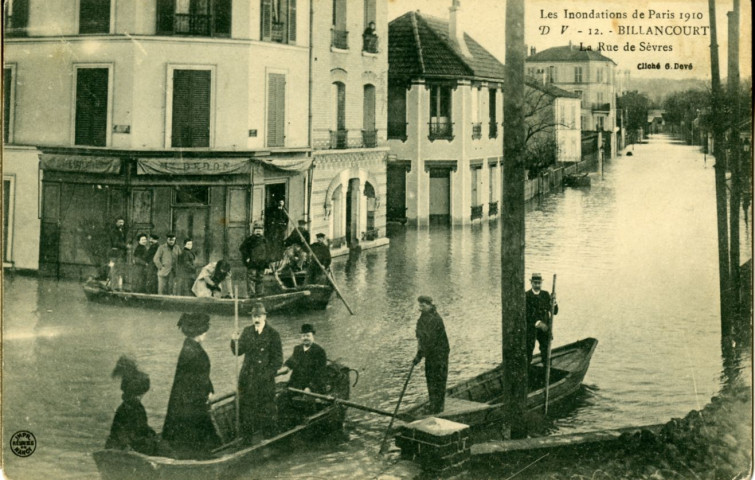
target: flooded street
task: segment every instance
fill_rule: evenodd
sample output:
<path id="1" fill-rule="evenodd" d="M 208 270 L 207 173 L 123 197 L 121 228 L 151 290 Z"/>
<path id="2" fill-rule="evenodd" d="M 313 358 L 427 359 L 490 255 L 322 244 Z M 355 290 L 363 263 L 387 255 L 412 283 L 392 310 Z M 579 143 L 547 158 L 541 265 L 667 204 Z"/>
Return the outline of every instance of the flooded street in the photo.
<path id="1" fill-rule="evenodd" d="M 722 367 L 720 339 L 713 160 L 692 147 L 674 143 L 667 137 L 658 135 L 634 149 L 633 156 L 621 156 L 607 164 L 602 178 L 594 173 L 590 189 L 567 189 L 532 203 L 528 211 L 526 272 L 542 272 L 548 290 L 553 273 L 557 273 L 560 311 L 554 326 L 555 346 L 592 336 L 600 340 L 578 401 L 566 416 L 555 421 L 554 430 L 565 433 L 661 422 L 703 407 L 720 389 Z M 6 280 L 4 294 L 3 353 L 3 427 L 6 438 L 21 429 L 35 433 L 38 444 L 35 454 L 23 459 L 4 451 L 9 478 L 99 478 L 90 453 L 103 446 L 122 393 L 110 374 L 120 354 L 132 354 L 151 379 L 152 389 L 142 398 L 152 427 L 161 430 L 182 337 L 176 326 L 179 314 L 88 304 L 78 282 L 17 277 Z M 352 390 L 352 401 L 392 411 L 417 347 L 413 328 L 419 315 L 416 300 L 418 294 L 432 295 L 445 322 L 451 347 L 449 386 L 487 370 L 500 361 L 500 224 L 496 222 L 464 228 L 396 228 L 388 248 L 365 251 L 353 265 L 341 257 L 333 262 L 335 277 L 356 314 L 352 317 L 335 296 L 327 310 L 293 315 L 269 315 L 268 322 L 280 332 L 286 358 L 292 353 L 302 322 L 313 323 L 327 355 L 359 371 L 359 382 Z M 388 419 L 353 410 L 347 415 L 348 442 L 322 444 L 268 461 L 253 472 L 253 478 L 367 478 L 377 476 L 388 464 L 375 456 Z M 214 316 L 204 346 L 212 363 L 212 377 L 217 394 L 233 391 L 235 359 L 228 348 L 234 318 Z M 417 372 L 410 383 L 403 403 L 408 407 L 426 397 L 424 376 Z M 749 259 L 749 242 L 741 261 Z"/>

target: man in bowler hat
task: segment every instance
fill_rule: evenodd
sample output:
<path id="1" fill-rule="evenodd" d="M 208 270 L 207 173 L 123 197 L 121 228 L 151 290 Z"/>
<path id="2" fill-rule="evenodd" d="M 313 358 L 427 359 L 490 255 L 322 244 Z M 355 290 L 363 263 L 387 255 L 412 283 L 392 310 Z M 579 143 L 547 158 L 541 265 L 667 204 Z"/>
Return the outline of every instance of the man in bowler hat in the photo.
<path id="1" fill-rule="evenodd" d="M 281 373 L 292 371 L 289 383 L 289 387 L 310 391 L 318 392 L 322 392 L 322 374 L 323 370 L 326 366 L 327 358 L 325 350 L 315 342 L 315 330 L 313 325 L 304 323 L 301 328 L 301 344 L 295 346 L 292 355 L 284 363 L 284 368 Z"/>
<path id="2" fill-rule="evenodd" d="M 232 333 L 231 350 L 235 355 L 245 355 L 239 379 L 241 434 L 250 442 L 254 433 L 261 432 L 266 439 L 277 434 L 277 410 L 275 402 L 275 376 L 282 363 L 282 344 L 278 332 L 266 323 L 266 311 L 262 302 L 257 302 L 252 309 L 252 326 L 247 326 L 239 337 L 239 332 Z"/>
<path id="3" fill-rule="evenodd" d="M 525 296 L 526 300 L 527 350 L 528 360 L 528 365 L 531 363 L 534 351 L 535 341 L 537 340 L 543 361 L 543 365 L 547 365 L 547 351 L 551 336 L 549 326 L 550 324 L 551 296 L 548 292 L 541 289 L 542 283 L 542 277 L 540 273 L 533 273 L 530 280 L 532 288 L 526 292 Z M 553 299 L 553 311 L 554 315 L 558 313 L 558 307 L 554 294 Z"/>
<path id="4" fill-rule="evenodd" d="M 423 295 L 418 297 L 419 308 L 421 313 L 416 326 L 416 335 L 418 342 L 418 350 L 413 362 L 416 366 L 424 357 L 425 361 L 425 373 L 430 403 L 430 409 L 429 413 L 434 414 L 442 412 L 444 408 L 445 394 L 448 372 L 449 344 L 443 320 L 437 312 L 431 297 Z"/>

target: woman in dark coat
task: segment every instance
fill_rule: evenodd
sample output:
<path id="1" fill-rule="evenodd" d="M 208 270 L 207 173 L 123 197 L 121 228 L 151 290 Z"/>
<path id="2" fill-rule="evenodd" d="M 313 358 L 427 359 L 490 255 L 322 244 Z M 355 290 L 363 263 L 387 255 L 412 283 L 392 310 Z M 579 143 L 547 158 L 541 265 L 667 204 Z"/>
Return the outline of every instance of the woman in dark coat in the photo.
<path id="1" fill-rule="evenodd" d="M 154 455 L 158 453 L 158 438 L 154 430 L 148 426 L 146 411 L 141 403 L 141 397 L 150 389 L 150 381 L 148 375 L 138 370 L 134 360 L 126 356 L 122 356 L 118 361 L 112 373 L 113 378 L 120 377 L 123 403 L 117 409 L 111 428 L 110 435 L 106 443 L 107 449 L 133 450 L 146 455 Z"/>
<path id="2" fill-rule="evenodd" d="M 178 458 L 200 458 L 209 456 L 211 450 L 220 445 L 220 440 L 216 433 L 210 416 L 209 397 L 214 391 L 210 376 L 210 361 L 208 355 L 201 346 L 201 342 L 209 328 L 209 315 L 196 313 L 183 313 L 177 325 L 186 336 L 178 361 L 162 434 L 162 438 L 170 443 Z"/>
<path id="3" fill-rule="evenodd" d="M 131 273 L 131 282 L 133 291 L 139 293 L 147 293 L 146 288 L 148 269 L 149 264 L 152 263 L 152 259 L 148 255 L 147 234 L 139 234 L 137 238 L 138 245 L 135 248 L 133 254 L 133 267 Z"/>

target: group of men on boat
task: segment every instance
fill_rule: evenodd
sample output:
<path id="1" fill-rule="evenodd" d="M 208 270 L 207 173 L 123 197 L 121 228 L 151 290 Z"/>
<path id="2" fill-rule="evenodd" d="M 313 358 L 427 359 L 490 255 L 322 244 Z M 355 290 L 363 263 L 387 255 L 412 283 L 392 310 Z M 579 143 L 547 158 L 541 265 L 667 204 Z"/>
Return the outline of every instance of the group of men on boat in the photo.
<path id="1" fill-rule="evenodd" d="M 210 316 L 199 313 L 183 313 L 177 325 L 186 338 L 178 359 L 162 432 L 159 436 L 149 427 L 145 410 L 140 399 L 150 388 L 149 376 L 139 370 L 133 360 L 124 356 L 119 359 L 112 375 L 121 378 L 122 403 L 117 410 L 105 448 L 132 450 L 148 455 L 167 456 L 177 458 L 208 458 L 222 444 L 212 420 L 210 406 L 214 390 L 210 376 L 211 362 L 202 344 L 210 325 Z M 238 380 L 240 439 L 249 445 L 262 438 L 270 438 L 294 426 L 308 411 L 293 393 L 276 397 L 275 377 L 291 372 L 287 386 L 309 392 L 324 392 L 327 387 L 326 373 L 327 357 L 325 350 L 314 341 L 315 329 L 310 323 L 301 326 L 301 343 L 294 348 L 291 356 L 284 363 L 280 335 L 266 320 L 264 304 L 257 302 L 251 312 L 252 324 L 231 335 L 230 349 L 233 355 L 245 356 Z"/>
<path id="2" fill-rule="evenodd" d="M 232 292 L 231 264 L 227 259 L 221 259 L 204 265 L 197 274 L 197 259 L 192 238 L 184 238 L 180 246 L 174 233 L 167 233 L 165 243 L 159 244 L 159 235 L 140 233 L 136 236 L 136 246 L 133 251 L 130 268 L 126 268 L 129 248 L 124 218 L 118 218 L 109 234 L 110 247 L 108 283 L 113 290 L 123 290 L 124 276 L 129 278 L 131 291 L 138 293 L 206 297 L 230 297 Z M 278 209 L 269 213 L 268 222 L 271 232 L 266 235 L 264 225 L 256 222 L 252 227 L 252 232 L 239 247 L 242 260 L 246 268 L 246 285 L 248 298 L 259 297 L 265 295 L 264 278 L 265 273 L 273 273 L 279 286 L 284 287 L 284 280 L 290 285 L 296 287 L 303 283 L 325 283 L 332 256 L 324 233 L 317 233 L 315 242 L 310 244 L 310 234 L 305 221 L 301 221 L 286 238 L 287 212 L 280 206 L 281 213 L 277 215 Z M 285 215 L 286 224 L 279 220 L 280 215 Z"/>

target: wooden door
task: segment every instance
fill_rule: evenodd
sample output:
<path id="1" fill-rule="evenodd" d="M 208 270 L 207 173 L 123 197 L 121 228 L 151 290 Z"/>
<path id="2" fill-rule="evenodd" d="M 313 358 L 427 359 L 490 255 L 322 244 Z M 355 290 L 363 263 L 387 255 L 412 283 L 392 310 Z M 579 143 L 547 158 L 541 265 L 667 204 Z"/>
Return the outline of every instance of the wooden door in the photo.
<path id="1" fill-rule="evenodd" d="M 208 262 L 208 254 L 209 250 L 207 230 L 208 222 L 208 207 L 174 207 L 173 212 L 173 230 L 176 235 L 176 242 L 182 250 L 185 238 L 191 238 L 193 241 L 193 251 L 196 256 L 197 266 L 205 266 Z"/>

